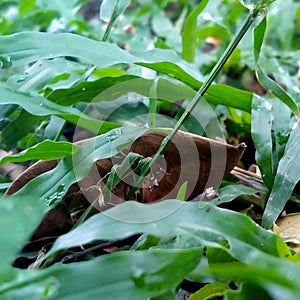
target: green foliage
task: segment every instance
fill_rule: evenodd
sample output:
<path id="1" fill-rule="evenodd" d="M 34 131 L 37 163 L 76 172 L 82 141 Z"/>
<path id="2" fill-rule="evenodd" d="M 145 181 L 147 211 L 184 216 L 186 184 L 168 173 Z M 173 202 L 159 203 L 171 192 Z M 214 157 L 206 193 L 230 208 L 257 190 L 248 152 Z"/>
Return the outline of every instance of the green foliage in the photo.
<path id="1" fill-rule="evenodd" d="M 86 12 L 87 1 L 4 0 L 0 4 L 0 117 L 1 149 L 14 151 L 1 159 L 0 163 L 61 159 L 54 169 L 33 179 L 13 196 L 0 198 L 1 230 L 0 299 L 51 299 L 174 299 L 181 282 L 185 279 L 205 285 L 189 299 L 208 299 L 220 295 L 227 299 L 299 299 L 299 267 L 293 254 L 280 237 L 264 229 L 272 226 L 289 200 L 299 180 L 299 92 L 298 79 L 300 12 L 298 0 L 225 1 L 177 1 L 167 0 L 145 1 L 102 1 L 102 5 Z M 47 268 L 38 270 L 21 270 L 11 267 L 12 263 L 46 211 L 59 203 L 71 185 L 85 177 L 96 160 L 111 157 L 124 149 L 151 126 L 173 127 L 191 101 L 207 81 L 213 69 L 214 82 L 209 84 L 201 102 L 184 124 L 185 128 L 198 134 L 231 137 L 254 141 L 255 161 L 261 170 L 263 183 L 267 188 L 262 226 L 255 224 L 248 216 L 218 207 L 246 195 L 256 195 L 258 190 L 232 182 L 218 190 L 218 197 L 210 203 L 186 202 L 173 200 L 147 205 L 129 201 L 90 218 L 71 231 L 59 237 L 40 263 L 47 263 L 69 249 L 101 241 L 122 239 L 137 234 L 142 235 L 128 250 L 125 246 L 115 253 L 72 264 L 57 263 Z M 130 166 L 141 159 L 134 154 L 130 154 L 123 164 L 114 167 L 107 186 L 112 189 Z M 97 135 L 80 147 L 71 144 L 68 128 L 74 131 L 85 129 Z M 223 52 L 245 19 L 250 21 L 232 45 L 233 55 L 228 59 Z M 267 91 L 265 95 L 257 95 L 252 87 L 254 75 Z M 0 175 L 0 191 L 7 189 L 9 178 Z M 253 29 L 238 43 L 256 16 L 262 11 Z M 226 65 L 214 73 L 214 66 L 221 56 Z M 216 114 L 212 119 L 203 104 L 205 99 Z M 183 199 L 186 192 L 185 182 L 178 193 L 178 199 Z M 210 38 L 214 38 L 218 45 L 209 50 Z M 213 124 L 215 119 L 221 121 L 217 130 Z M 148 116 L 149 112 L 157 112 L 158 117 Z"/>
<path id="2" fill-rule="evenodd" d="M 21 152 L 17 153 L 13 155 L 8 155 L 4 157 L 0 160 L 0 164 L 4 164 L 8 162 L 20 162 L 34 160 L 49 160 L 53 159 L 62 158 L 75 154 L 80 148 L 80 147 L 70 143 L 66 142 L 55 142 L 48 140 L 44 140 L 44 141 L 29 148 Z"/>

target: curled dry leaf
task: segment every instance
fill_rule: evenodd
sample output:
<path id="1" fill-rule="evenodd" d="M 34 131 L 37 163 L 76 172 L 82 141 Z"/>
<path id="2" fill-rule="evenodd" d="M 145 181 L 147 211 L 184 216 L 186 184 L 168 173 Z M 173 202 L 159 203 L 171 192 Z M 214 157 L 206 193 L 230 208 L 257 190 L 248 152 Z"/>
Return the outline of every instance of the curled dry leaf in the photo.
<path id="1" fill-rule="evenodd" d="M 230 145 L 219 142 L 193 134 L 180 131 L 175 136 L 167 148 L 141 186 L 142 194 L 139 199 L 143 202 L 151 202 L 176 197 L 179 188 L 184 182 L 188 181 L 187 195 L 187 199 L 191 199 L 203 192 L 205 188 L 218 186 L 225 174 L 228 174 L 237 163 L 242 155 L 246 146 L 242 144 L 235 146 Z M 107 159 L 98 160 L 88 176 L 79 183 L 80 189 L 87 189 L 99 182 L 99 178 L 105 182 L 105 178 L 114 164 L 120 164 L 129 151 L 137 153 L 144 157 L 151 157 L 155 154 L 166 134 L 161 132 L 153 132 L 149 131 L 140 137 L 125 151 L 120 155 Z M 35 164 L 18 177 L 12 184 L 7 191 L 9 195 L 15 193 L 28 182 L 35 177 L 54 168 L 57 164 L 58 160 L 40 161 Z M 115 195 L 122 199 L 134 183 L 127 178 L 115 188 Z M 78 190 L 73 187 L 69 190 L 69 194 L 73 193 Z M 81 145 L 84 141 L 79 142 Z"/>
<path id="2" fill-rule="evenodd" d="M 229 173 L 238 162 L 244 151 L 246 144 L 241 144 L 234 146 L 219 142 L 193 134 L 179 131 L 173 139 L 136 192 L 133 200 L 148 203 L 161 200 L 175 198 L 182 184 L 187 182 L 186 199 L 191 200 L 203 192 L 206 188 L 217 187 L 225 175 Z M 114 157 L 97 161 L 88 175 L 82 180 L 70 188 L 61 203 L 47 213 L 39 227 L 32 236 L 32 240 L 44 238 L 45 234 L 62 233 L 70 230 L 74 221 L 72 217 L 78 209 L 82 210 L 87 207 L 102 195 L 99 187 L 103 188 L 113 165 L 120 164 L 128 152 L 134 152 L 145 158 L 153 156 L 157 151 L 161 143 L 170 129 L 162 131 L 149 131 L 140 137 L 128 148 Z M 13 194 L 33 178 L 57 166 L 58 160 L 54 161 L 39 161 L 28 169 L 14 181 L 6 193 Z M 127 174 L 113 189 L 110 201 L 105 209 L 124 201 L 126 196 L 136 182 L 138 175 L 132 172 Z M 97 209 L 102 210 L 103 206 L 99 205 Z M 60 224 L 58 229 L 56 225 L 52 224 Z M 79 144 L 85 143 L 82 140 Z M 58 221 L 57 216 L 61 216 Z"/>

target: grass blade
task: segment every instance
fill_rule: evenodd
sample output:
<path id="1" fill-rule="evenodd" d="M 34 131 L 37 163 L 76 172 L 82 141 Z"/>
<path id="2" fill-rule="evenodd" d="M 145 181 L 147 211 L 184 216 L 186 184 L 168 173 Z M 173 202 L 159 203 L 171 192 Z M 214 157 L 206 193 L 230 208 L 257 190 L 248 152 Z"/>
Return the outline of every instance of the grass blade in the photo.
<path id="1" fill-rule="evenodd" d="M 254 55 L 256 63 L 256 71 L 257 77 L 259 81 L 263 86 L 271 91 L 277 97 L 290 108 L 293 113 L 299 118 L 300 114 L 298 105 L 290 95 L 265 73 L 262 69 L 258 64 L 259 59 L 259 55 L 261 51 L 262 46 L 267 24 L 266 15 L 254 29 Z"/>
<path id="2" fill-rule="evenodd" d="M 252 138 L 256 148 L 255 158 L 263 176 L 262 177 L 263 180 L 268 189 L 272 189 L 274 180 L 273 163 L 273 156 L 272 151 L 273 147 L 271 131 L 272 129 L 272 105 L 266 98 L 264 100 L 257 96 L 254 96 L 252 102 L 252 115 L 251 132 Z"/>
<path id="3" fill-rule="evenodd" d="M 80 148 L 80 147 L 68 142 L 54 142 L 50 140 L 46 140 L 29 148 L 21 152 L 12 155 L 8 155 L 0 159 L 0 165 L 10 162 L 22 162 L 32 160 L 50 160 L 54 159 L 63 158 L 75 154 Z"/>
<path id="4" fill-rule="evenodd" d="M 300 153 L 299 149 L 300 145 L 300 126 L 298 122 L 297 122 L 291 133 L 287 144 L 285 153 L 279 163 L 277 173 L 275 177 L 274 184 L 273 188 L 270 195 L 264 212 L 262 226 L 269 229 L 276 220 L 286 204 L 290 197 L 296 184 L 297 184 L 300 179 L 300 166 L 299 168 Z"/>
<path id="5" fill-rule="evenodd" d="M 187 16 L 185 25 L 182 34 L 182 58 L 186 60 L 186 61 L 193 62 L 195 57 L 195 52 L 197 45 L 197 36 L 196 32 L 197 26 L 197 18 L 205 8 L 209 0 L 202 0 L 192 12 Z"/>

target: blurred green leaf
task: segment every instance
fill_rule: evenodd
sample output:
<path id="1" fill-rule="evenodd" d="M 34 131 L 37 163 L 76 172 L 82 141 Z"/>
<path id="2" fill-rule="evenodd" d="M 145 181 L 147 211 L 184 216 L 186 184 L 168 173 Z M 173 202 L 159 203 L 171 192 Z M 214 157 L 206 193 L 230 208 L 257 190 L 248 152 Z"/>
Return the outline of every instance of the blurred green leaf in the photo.
<path id="1" fill-rule="evenodd" d="M 81 148 L 74 144 L 66 142 L 55 142 L 48 140 L 42 142 L 19 153 L 14 154 L 3 157 L 0 161 L 0 165 L 9 162 L 21 162 L 31 160 L 50 160 L 54 159 L 63 158 L 74 154 Z"/>
<path id="2" fill-rule="evenodd" d="M 258 11 L 260 11 L 269 5 L 276 0 L 238 0 L 242 3 L 241 4 L 250 9 L 254 9 Z"/>
<path id="3" fill-rule="evenodd" d="M 186 19 L 185 25 L 182 32 L 182 58 L 190 62 L 193 62 L 195 58 L 195 52 L 197 45 L 197 18 L 200 13 L 204 10 L 208 2 L 208 0 L 202 0 L 192 12 L 190 12 Z"/>
<path id="4" fill-rule="evenodd" d="M 24 15 L 28 12 L 33 9 L 36 3 L 36 0 L 22 0 L 20 3 L 18 8 L 19 10 L 20 15 Z"/>
<path id="5" fill-rule="evenodd" d="M 205 285 L 205 286 L 195 293 L 191 295 L 188 299 L 191 300 L 204 300 L 211 299 L 214 297 L 220 296 L 224 296 L 226 293 L 226 291 L 230 290 L 228 284 L 220 282 L 216 282 L 212 283 L 209 283 Z"/>
<path id="6" fill-rule="evenodd" d="M 219 264 L 210 267 L 210 268 L 198 273 L 198 276 L 202 276 L 209 275 L 217 277 L 224 280 L 231 280 L 243 282 L 242 289 L 230 292 L 227 299 L 244 299 L 251 300 L 255 293 L 255 298 L 263 297 L 259 299 L 277 300 L 284 299 L 298 299 L 300 282 L 297 273 L 300 271 L 299 264 L 295 264 L 288 261 L 279 259 L 274 257 L 268 256 L 264 260 L 258 255 L 253 255 L 251 258 L 251 265 L 241 264 L 242 263 Z M 251 286 L 251 288 L 245 288 L 245 286 Z"/>
<path id="7" fill-rule="evenodd" d="M 109 255 L 105 255 L 90 261 L 73 264 L 57 264 L 45 270 L 24 271 L 20 271 L 15 281 L 0 285 L 0 298 L 9 300 L 21 298 L 26 299 L 42 299 L 46 297 L 52 299 L 76 300 L 87 299 L 131 299 L 135 300 L 148 299 L 159 295 L 167 291 L 174 289 L 197 264 L 201 257 L 201 251 L 197 248 L 181 250 L 172 249 L 141 251 L 123 251 L 114 253 Z"/>
<path id="8" fill-rule="evenodd" d="M 41 219 L 43 214 L 46 210 L 45 204 L 34 197 L 30 197 L 25 197 L 2 197 L 0 200 L 0 224 L 1 222 L 0 233 L 1 243 L 0 250 L 1 254 L 0 267 L 0 273 L 9 268 L 17 253 L 21 249 L 28 238 Z"/>
<path id="9" fill-rule="evenodd" d="M 118 16 L 122 15 L 129 3 L 129 1 L 127 0 L 104 0 L 101 5 L 100 12 L 100 18 L 104 21 L 108 23 L 113 16 L 113 12 L 115 18 L 120 17 Z M 115 14 L 114 12 L 115 10 Z"/>

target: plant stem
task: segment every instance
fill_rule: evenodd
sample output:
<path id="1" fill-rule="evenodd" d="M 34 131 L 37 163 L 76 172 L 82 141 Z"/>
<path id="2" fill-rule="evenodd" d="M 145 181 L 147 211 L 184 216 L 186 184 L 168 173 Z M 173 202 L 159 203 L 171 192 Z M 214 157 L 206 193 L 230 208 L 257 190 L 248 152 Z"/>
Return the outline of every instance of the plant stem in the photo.
<path id="1" fill-rule="evenodd" d="M 155 164 L 170 142 L 182 125 L 189 115 L 197 105 L 203 96 L 215 79 L 218 74 L 221 70 L 235 49 L 250 27 L 253 23 L 257 16 L 261 12 L 258 10 L 251 10 L 246 19 L 226 49 L 223 53 L 210 73 L 206 81 L 202 85 L 196 94 L 193 98 L 188 106 L 177 122 L 172 130 L 163 140 L 158 150 L 152 158 L 149 164 L 149 168 L 145 168 L 140 177 L 135 187 L 133 187 L 129 194 L 131 196 L 142 183 L 144 179 Z"/>
<path id="2" fill-rule="evenodd" d="M 152 128 L 156 127 L 156 120 L 157 102 L 157 87 L 158 81 L 159 80 L 155 79 L 150 89 L 149 105 L 148 124 L 150 128 Z"/>

